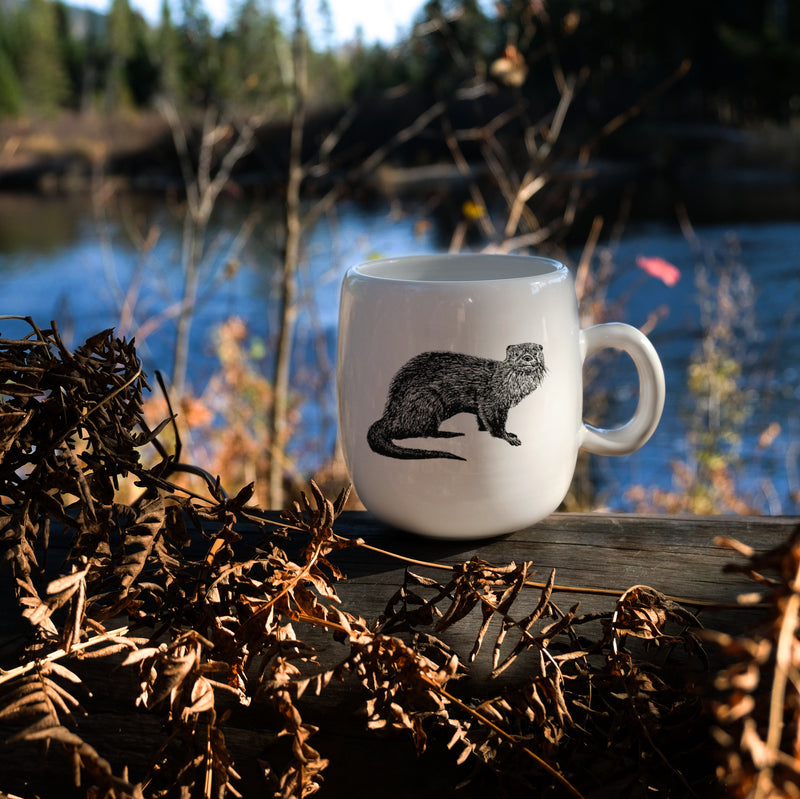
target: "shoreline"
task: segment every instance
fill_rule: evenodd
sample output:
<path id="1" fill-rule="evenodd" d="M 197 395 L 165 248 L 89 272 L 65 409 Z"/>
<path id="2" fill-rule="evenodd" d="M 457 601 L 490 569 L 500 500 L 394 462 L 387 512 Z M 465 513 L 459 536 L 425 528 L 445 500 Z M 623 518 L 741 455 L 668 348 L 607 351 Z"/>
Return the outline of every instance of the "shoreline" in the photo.
<path id="1" fill-rule="evenodd" d="M 565 160 L 550 166 L 550 180 L 567 184 L 578 179 L 590 198 L 589 209 L 609 207 L 634 191 L 636 215 L 658 218 L 673 214 L 677 203 L 685 206 L 693 218 L 708 221 L 731 221 L 796 219 L 800 214 L 800 129 L 765 124 L 758 130 L 742 130 L 719 125 L 684 123 L 656 123 L 644 120 L 633 122 L 586 164 Z M 4 120 L 0 124 L 0 193 L 58 197 L 92 193 L 101 178 L 105 188 L 111 183 L 121 191 L 148 194 L 182 190 L 183 182 L 168 125 L 158 114 L 151 112 L 110 116 L 63 114 L 49 120 Z M 412 150 L 398 151 L 357 186 L 351 186 L 353 193 L 371 193 L 390 199 L 434 193 L 457 196 L 468 191 L 470 181 L 482 181 L 486 166 L 471 160 L 466 171 L 423 146 L 419 164 L 412 161 Z M 287 129 L 285 120 L 275 120 L 257 131 L 257 152 L 242 161 L 232 177 L 238 192 L 282 191 L 285 180 L 282 161 Z M 333 111 L 309 118 L 307 141 L 319 133 Z M 347 173 L 347 163 L 339 163 L 337 171 L 316 184 L 320 191 Z M 374 142 L 364 141 L 360 149 L 368 151 Z"/>

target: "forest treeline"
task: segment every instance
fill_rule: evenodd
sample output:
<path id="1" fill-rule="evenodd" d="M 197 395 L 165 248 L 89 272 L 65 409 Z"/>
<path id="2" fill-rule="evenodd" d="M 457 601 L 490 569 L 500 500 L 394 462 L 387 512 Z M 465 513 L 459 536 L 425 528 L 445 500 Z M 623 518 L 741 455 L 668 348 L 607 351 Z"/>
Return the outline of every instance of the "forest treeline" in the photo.
<path id="1" fill-rule="evenodd" d="M 309 100 L 318 106 L 349 103 L 380 89 L 402 85 L 422 93 L 441 96 L 470 77 L 488 77 L 536 100 L 549 89 L 553 58 L 567 72 L 583 71 L 587 78 L 586 109 L 599 102 L 624 108 L 682 63 L 691 62 L 691 76 L 658 103 L 662 115 L 743 125 L 764 118 L 784 121 L 800 113 L 800 4 L 779 0 L 674 0 L 670 3 L 631 0 L 499 0 L 488 15 L 475 0 L 431 0 L 421 8 L 408 33 L 392 46 L 366 43 L 358 38 L 335 46 L 324 39 L 308 43 Z M 292 43 L 304 22 L 302 0 L 296 0 L 292 19 L 278 18 L 269 0 L 241 0 L 232 7 L 230 18 L 221 30 L 214 27 L 202 0 L 163 0 L 159 21 L 151 25 L 124 0 L 111 0 L 106 15 L 52 0 L 0 0 L 0 116 L 54 114 L 61 110 L 113 112 L 148 108 L 164 95 L 180 109 L 213 105 L 238 113 L 288 110 L 291 103 Z"/>

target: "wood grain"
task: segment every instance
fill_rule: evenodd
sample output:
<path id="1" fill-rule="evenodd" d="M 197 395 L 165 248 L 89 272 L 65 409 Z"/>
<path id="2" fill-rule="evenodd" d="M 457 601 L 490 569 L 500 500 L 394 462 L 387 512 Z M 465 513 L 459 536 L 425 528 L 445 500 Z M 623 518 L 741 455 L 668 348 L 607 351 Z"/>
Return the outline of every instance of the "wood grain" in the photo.
<path id="1" fill-rule="evenodd" d="M 740 575 L 724 573 L 725 565 L 738 561 L 736 554 L 715 544 L 716 537 L 730 537 L 763 552 L 784 542 L 800 524 L 800 520 L 792 517 L 715 517 L 602 514 L 556 514 L 525 530 L 504 537 L 478 542 L 449 542 L 412 536 L 386 527 L 366 513 L 355 511 L 342 514 L 335 529 L 343 535 L 363 538 L 366 544 L 409 558 L 455 566 L 476 556 L 497 565 L 530 561 L 538 579 L 544 581 L 554 568 L 558 585 L 608 590 L 608 595 L 565 591 L 565 603 L 579 599 L 583 610 L 593 612 L 613 609 L 615 598 L 634 585 L 644 584 L 675 598 L 725 605 L 734 603 L 740 593 L 752 590 L 753 584 Z M 367 551 L 347 550 L 339 555 L 338 562 L 350 580 L 340 586 L 340 592 L 368 618 L 380 611 L 378 598 L 402 581 L 403 562 Z M 715 617 L 726 631 L 735 629 L 739 612 L 704 610 L 703 614 Z M 430 576 L 436 572 L 415 566 Z"/>

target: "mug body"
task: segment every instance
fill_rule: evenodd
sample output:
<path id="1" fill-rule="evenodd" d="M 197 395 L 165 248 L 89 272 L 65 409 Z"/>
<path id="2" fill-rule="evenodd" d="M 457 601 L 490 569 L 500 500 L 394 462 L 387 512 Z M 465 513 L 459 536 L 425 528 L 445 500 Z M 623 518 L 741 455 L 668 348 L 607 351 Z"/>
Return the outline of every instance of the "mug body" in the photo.
<path id="1" fill-rule="evenodd" d="M 556 510 L 566 494 L 575 468 L 582 426 L 582 358 L 576 298 L 571 277 L 565 265 L 542 257 L 458 254 L 403 257 L 369 262 L 348 270 L 341 290 L 337 376 L 340 434 L 346 464 L 356 492 L 366 508 L 384 522 L 405 530 L 438 537 L 473 538 L 507 533 L 530 525 Z"/>

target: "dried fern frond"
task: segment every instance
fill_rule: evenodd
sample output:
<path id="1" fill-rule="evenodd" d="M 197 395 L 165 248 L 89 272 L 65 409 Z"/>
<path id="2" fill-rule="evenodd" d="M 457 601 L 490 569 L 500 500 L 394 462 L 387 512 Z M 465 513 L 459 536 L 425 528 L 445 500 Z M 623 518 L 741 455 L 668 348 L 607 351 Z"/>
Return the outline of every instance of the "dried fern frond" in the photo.
<path id="1" fill-rule="evenodd" d="M 800 531 L 798 527 L 788 541 L 766 553 L 757 553 L 738 542 L 723 538 L 719 543 L 744 557 L 744 562 L 730 565 L 727 569 L 748 574 L 759 587 L 760 603 L 768 607 L 757 623 L 738 637 L 710 631 L 704 636 L 717 645 L 731 663 L 716 676 L 714 686 L 717 692 L 714 708 L 717 725 L 713 731 L 720 753 L 718 776 L 728 795 L 736 799 L 771 799 L 800 796 L 800 622 Z"/>

